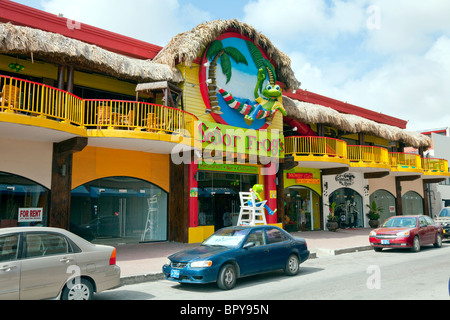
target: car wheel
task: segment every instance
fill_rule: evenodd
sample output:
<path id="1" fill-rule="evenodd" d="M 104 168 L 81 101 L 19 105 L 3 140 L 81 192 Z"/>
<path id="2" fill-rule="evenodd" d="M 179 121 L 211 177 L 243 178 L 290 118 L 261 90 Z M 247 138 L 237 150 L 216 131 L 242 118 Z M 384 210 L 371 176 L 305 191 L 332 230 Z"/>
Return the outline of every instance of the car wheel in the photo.
<path id="1" fill-rule="evenodd" d="M 383 248 L 377 247 L 373 247 L 374 251 L 379 252 L 380 252 L 384 249 Z"/>
<path id="2" fill-rule="evenodd" d="M 92 285 L 88 280 L 82 278 L 75 280 L 75 284 L 72 282 L 69 283 L 64 287 L 61 298 L 63 300 L 92 300 L 94 292 Z"/>
<path id="3" fill-rule="evenodd" d="M 420 251 L 420 240 L 418 236 L 415 236 L 413 242 L 413 247 L 410 249 L 414 252 L 416 252 Z"/>
<path id="4" fill-rule="evenodd" d="M 299 260 L 296 254 L 291 254 L 288 259 L 286 263 L 285 269 L 285 273 L 290 276 L 296 275 L 298 273 L 299 269 Z"/>
<path id="5" fill-rule="evenodd" d="M 438 248 L 442 247 L 442 238 L 440 233 L 437 233 L 436 236 L 436 242 L 432 245 L 434 245 L 434 247 Z"/>
<path id="6" fill-rule="evenodd" d="M 237 274 L 236 269 L 232 264 L 226 264 L 220 269 L 217 281 L 217 284 L 220 289 L 227 290 L 231 289 L 235 286 L 237 278 Z"/>

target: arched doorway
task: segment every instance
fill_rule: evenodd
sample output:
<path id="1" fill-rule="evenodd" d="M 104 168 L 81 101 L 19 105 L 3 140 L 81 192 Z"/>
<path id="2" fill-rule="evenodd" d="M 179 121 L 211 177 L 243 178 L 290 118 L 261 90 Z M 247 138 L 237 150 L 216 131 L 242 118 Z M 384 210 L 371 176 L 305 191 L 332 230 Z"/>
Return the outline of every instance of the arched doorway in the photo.
<path id="1" fill-rule="evenodd" d="M 378 207 L 383 209 L 383 212 L 380 213 L 380 216 L 379 221 L 381 225 L 385 220 L 396 214 L 395 197 L 389 192 L 385 190 L 379 189 L 381 190 L 377 190 L 370 195 L 370 203 L 375 202 L 377 206 Z"/>
<path id="2" fill-rule="evenodd" d="M 407 191 L 402 197 L 402 205 L 403 215 L 420 215 L 424 214 L 423 199 L 417 192 L 411 191 Z"/>
<path id="3" fill-rule="evenodd" d="M 49 190 L 41 185 L 29 179 L 13 174 L 2 172 L 0 172 L 0 227 L 39 225 L 47 226 L 47 222 L 49 202 Z M 40 213 L 33 219 L 29 219 L 20 221 L 18 213 L 21 208 L 27 209 L 32 208 Z"/>
<path id="4" fill-rule="evenodd" d="M 71 231 L 93 242 L 99 242 L 111 240 L 125 242 L 163 241 L 167 239 L 167 192 L 157 186 L 145 181 L 134 178 L 117 176 L 99 179 L 84 184 L 72 190 L 71 205 Z"/>
<path id="5" fill-rule="evenodd" d="M 336 203 L 335 216 L 338 216 L 338 221 L 340 228 L 355 228 L 364 227 L 364 214 L 363 199 L 361 195 L 353 189 L 347 188 L 341 188 L 334 191 L 329 197 L 329 202 L 331 205 L 334 201 Z"/>
<path id="6" fill-rule="evenodd" d="M 320 217 L 320 197 L 317 193 L 310 189 L 302 186 L 291 186 L 285 189 L 285 228 L 289 231 L 299 230 L 303 231 L 310 230 L 321 230 Z"/>

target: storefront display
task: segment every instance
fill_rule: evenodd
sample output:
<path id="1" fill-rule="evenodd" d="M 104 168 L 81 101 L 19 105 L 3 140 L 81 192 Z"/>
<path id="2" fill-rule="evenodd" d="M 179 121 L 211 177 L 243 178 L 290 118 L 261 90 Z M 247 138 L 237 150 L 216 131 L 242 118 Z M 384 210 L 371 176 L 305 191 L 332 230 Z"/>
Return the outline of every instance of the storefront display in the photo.
<path id="1" fill-rule="evenodd" d="M 138 242 L 167 240 L 167 193 L 158 187 L 142 180 L 126 177 L 109 177 L 90 182 L 76 188 L 72 191 L 71 208 L 71 230 L 88 240 L 113 239 L 124 241 Z"/>
<path id="2" fill-rule="evenodd" d="M 9 227 L 33 225 L 47 225 L 48 212 L 49 190 L 42 186 L 30 180 L 13 174 L 5 173 L 0 173 L 0 227 Z"/>

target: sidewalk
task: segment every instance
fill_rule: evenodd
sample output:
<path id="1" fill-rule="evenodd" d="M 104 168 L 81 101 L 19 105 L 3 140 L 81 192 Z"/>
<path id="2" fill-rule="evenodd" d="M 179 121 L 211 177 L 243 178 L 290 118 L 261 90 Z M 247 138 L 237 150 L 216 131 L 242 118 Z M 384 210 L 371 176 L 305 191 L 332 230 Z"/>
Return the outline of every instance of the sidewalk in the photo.
<path id="1" fill-rule="evenodd" d="M 129 284 L 163 279 L 162 266 L 166 261 L 168 256 L 173 253 L 182 250 L 198 246 L 200 244 L 186 244 L 174 242 L 158 242 L 154 243 L 149 243 L 120 245 L 116 246 L 117 252 L 117 264 L 121 269 L 121 284 Z M 368 235 L 371 229 L 339 229 L 335 232 L 321 231 L 291 232 L 292 236 L 305 238 L 309 249 L 311 253 L 310 258 L 319 258 L 325 255 L 335 255 L 345 253 L 367 250 L 371 248 L 368 240 Z"/>

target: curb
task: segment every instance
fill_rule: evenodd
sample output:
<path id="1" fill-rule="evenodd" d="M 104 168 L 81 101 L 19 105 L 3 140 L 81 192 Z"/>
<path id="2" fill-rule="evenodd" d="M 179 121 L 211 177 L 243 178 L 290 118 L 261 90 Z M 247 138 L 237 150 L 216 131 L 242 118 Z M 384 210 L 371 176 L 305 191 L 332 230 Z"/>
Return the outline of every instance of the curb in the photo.
<path id="1" fill-rule="evenodd" d="M 164 273 L 160 272 L 145 274 L 138 275 L 124 276 L 120 278 L 120 286 L 127 285 L 156 281 L 165 279 Z M 326 254 L 331 255 L 337 255 L 362 251 L 372 250 L 372 248 L 369 244 L 368 246 L 361 246 L 339 249 L 314 249 Z M 310 255 L 308 259 L 313 259 L 318 258 L 317 252 L 310 252 Z"/>

